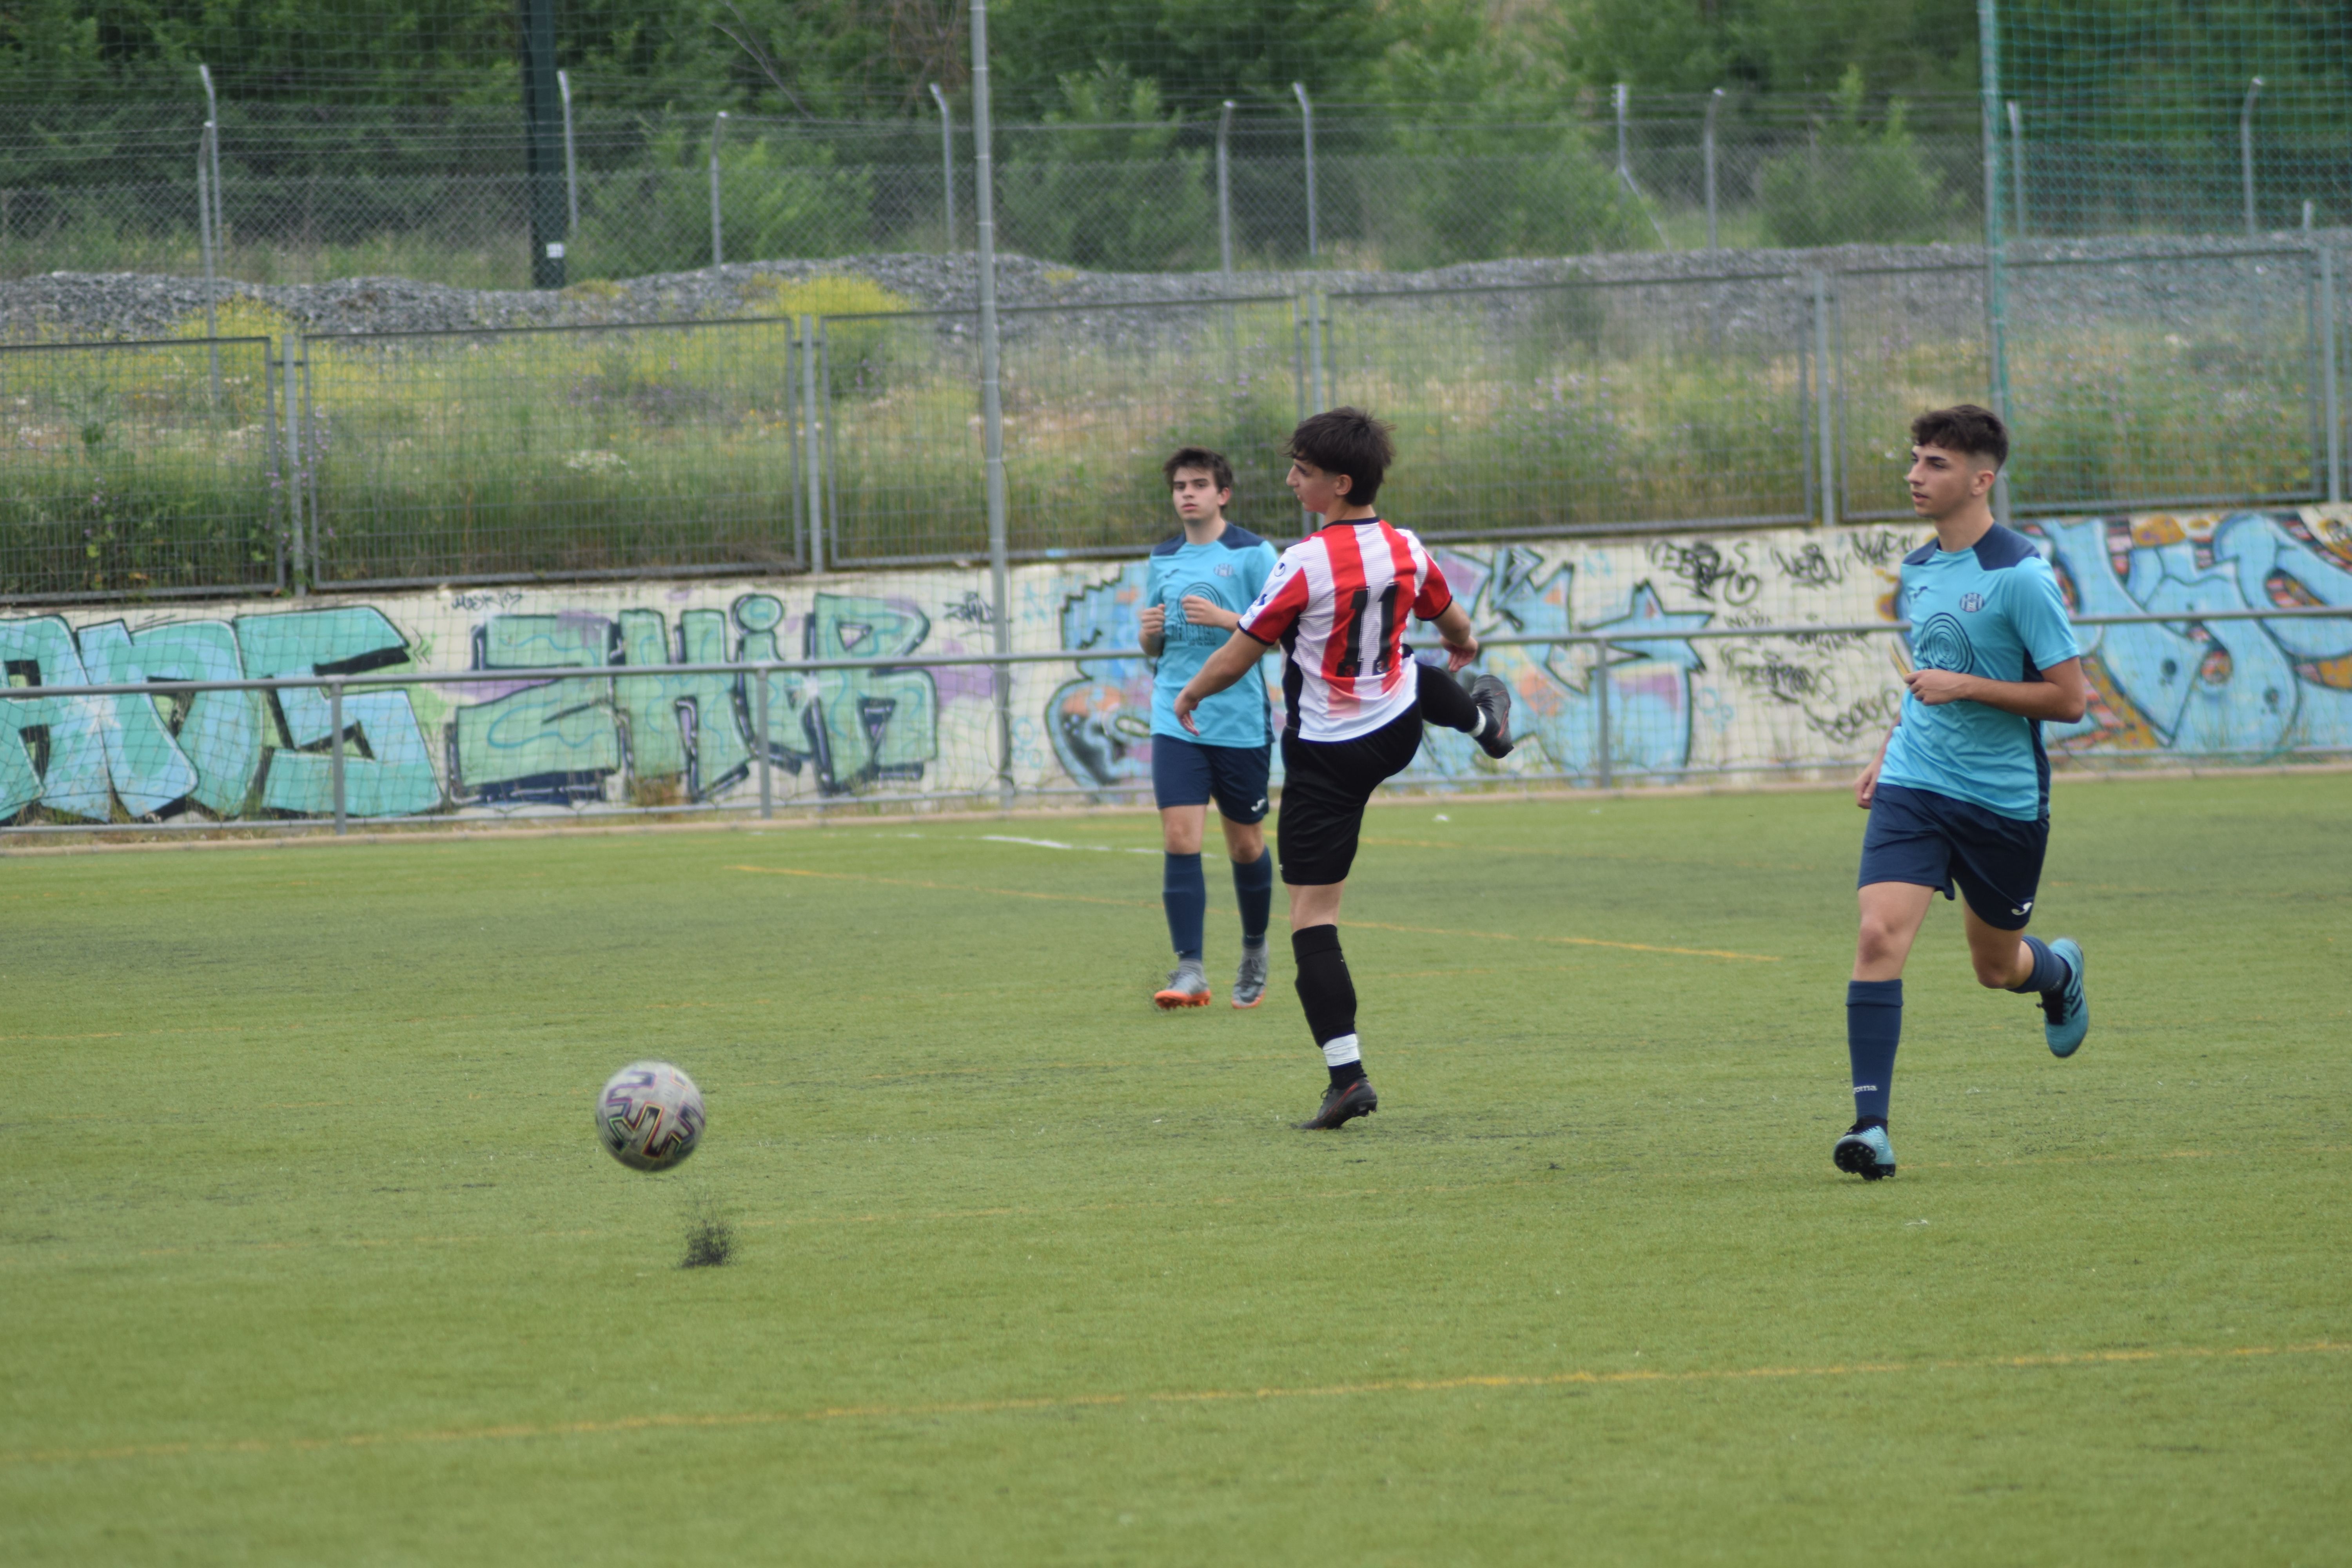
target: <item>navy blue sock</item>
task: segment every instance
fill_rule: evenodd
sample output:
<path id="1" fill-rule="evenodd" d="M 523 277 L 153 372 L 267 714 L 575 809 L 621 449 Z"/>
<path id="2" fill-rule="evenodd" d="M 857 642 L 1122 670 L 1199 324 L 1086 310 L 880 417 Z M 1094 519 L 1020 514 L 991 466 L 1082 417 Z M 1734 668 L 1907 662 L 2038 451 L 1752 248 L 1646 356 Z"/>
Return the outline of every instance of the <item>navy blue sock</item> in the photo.
<path id="1" fill-rule="evenodd" d="M 1847 996 L 1849 1050 L 1857 1121 L 1885 1123 L 1888 1116 L 1892 1074 L 1899 1041 L 1902 1015 L 1902 982 L 1898 979 L 1880 982 L 1850 981 Z"/>
<path id="2" fill-rule="evenodd" d="M 1274 860 L 1271 851 L 1263 850 L 1255 862 L 1234 862 L 1232 871 L 1245 945 L 1255 946 L 1263 943 L 1267 931 L 1274 878 Z"/>
<path id="3" fill-rule="evenodd" d="M 1163 902 L 1172 944 L 1179 958 L 1199 962 L 1202 956 L 1206 889 L 1200 854 L 1186 855 L 1167 854 L 1164 858 Z"/>
<path id="4" fill-rule="evenodd" d="M 2046 943 L 2037 937 L 2027 935 L 2021 940 L 2032 954 L 2034 963 L 2032 973 L 2024 984 L 2012 988 L 2017 994 L 2042 993 L 2063 990 L 2071 981 L 2071 971 L 2065 961 L 2055 954 Z"/>

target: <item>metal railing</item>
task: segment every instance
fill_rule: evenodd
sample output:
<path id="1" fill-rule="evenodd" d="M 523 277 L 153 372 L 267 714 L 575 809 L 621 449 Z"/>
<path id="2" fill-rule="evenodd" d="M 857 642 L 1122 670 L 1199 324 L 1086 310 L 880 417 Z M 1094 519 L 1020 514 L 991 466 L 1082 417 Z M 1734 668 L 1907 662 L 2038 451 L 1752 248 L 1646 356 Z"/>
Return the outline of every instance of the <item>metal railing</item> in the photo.
<path id="1" fill-rule="evenodd" d="M 1087 777 L 1064 762 L 1018 772 L 1002 746 L 1014 681 L 952 724 L 940 710 L 935 673 L 962 668 L 1026 669 L 1065 683 L 1026 692 L 1053 705 L 1092 670 L 1145 658 L 1139 648 L 1063 648 L 1004 654 L 522 665 L 447 671 L 372 669 L 233 679 L 135 679 L 0 688 L 0 835 L 178 833 L 476 821 L 520 811 L 585 819 L 847 807 L 1009 807 L 1020 802 L 1123 801 L 1149 793 L 1148 767 L 1130 779 Z M 1909 630 L 1906 623 L 1864 621 L 1746 626 L 1666 626 L 1485 637 L 1482 667 L 1512 661 L 1545 670 L 1578 700 L 1549 719 L 1521 715 L 1519 766 L 1472 765 L 1466 740 L 1437 730 L 1391 790 L 1671 784 L 1833 774 L 1865 762 L 1899 705 L 1900 679 L 1866 645 Z M 1854 706 L 1872 721 L 1800 741 L 1769 723 L 1749 725 L 1712 762 L 1690 754 L 1692 644 L 1748 647 L 1752 658 L 1718 657 L 1727 668 L 1771 673 L 1781 655 L 1836 660 L 1853 652 L 1878 674 L 1878 695 Z M 2291 696 L 2328 705 L 2307 721 L 2279 710 L 2282 693 L 2235 699 L 2205 670 L 2211 695 L 2272 724 L 2266 740 L 2198 743 L 2184 724 L 2173 743 L 2097 724 L 2048 727 L 2057 762 L 2070 767 L 2275 763 L 2352 758 L 2352 692 L 2335 686 Z M 2293 653 L 2309 652 L 2302 625 L 2352 622 L 2352 605 L 2079 615 L 2073 622 L 2097 639 L 2118 628 L 2148 628 L 2263 676 L 2253 646 L 2209 630 L 2242 624 Z M 440 765 L 416 719 L 416 689 L 499 689 L 469 706 L 447 702 Z M 531 730 L 528 760 L 479 769 L 506 728 Z M 37 775 L 19 752 L 21 734 L 41 729 L 48 768 Z M 234 753 L 244 772 L 206 778 L 206 745 Z M 902 710 L 920 710 L 931 734 L 889 734 Z M 120 663 L 173 655 L 125 643 Z M 1680 699 L 1660 695 L 1679 668 Z"/>

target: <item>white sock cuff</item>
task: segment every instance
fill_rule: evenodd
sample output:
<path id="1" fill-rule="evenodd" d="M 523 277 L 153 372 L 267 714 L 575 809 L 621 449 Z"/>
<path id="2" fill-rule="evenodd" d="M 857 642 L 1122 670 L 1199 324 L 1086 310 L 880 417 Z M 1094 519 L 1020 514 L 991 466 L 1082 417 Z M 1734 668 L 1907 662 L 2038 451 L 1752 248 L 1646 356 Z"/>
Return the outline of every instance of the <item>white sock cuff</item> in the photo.
<path id="1" fill-rule="evenodd" d="M 1327 1041 L 1321 1047 L 1328 1067 L 1336 1068 L 1360 1061 L 1360 1054 L 1358 1037 L 1353 1033 Z"/>

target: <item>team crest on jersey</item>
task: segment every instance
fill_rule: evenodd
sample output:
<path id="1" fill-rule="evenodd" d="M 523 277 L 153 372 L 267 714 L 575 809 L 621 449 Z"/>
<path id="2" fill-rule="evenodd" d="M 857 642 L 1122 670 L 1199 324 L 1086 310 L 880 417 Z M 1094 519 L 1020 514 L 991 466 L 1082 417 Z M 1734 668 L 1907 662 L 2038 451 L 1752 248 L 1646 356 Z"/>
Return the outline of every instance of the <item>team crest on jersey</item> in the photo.
<path id="1" fill-rule="evenodd" d="M 1234 574 L 1233 566 L 1228 563 L 1220 563 L 1213 568 L 1214 574 L 1223 577 L 1230 577 Z"/>
<path id="2" fill-rule="evenodd" d="M 1959 605 L 1962 611 L 1966 613 L 1973 613 L 1980 610 L 1983 606 L 1983 599 L 1981 595 L 1972 592 L 1961 595 Z"/>

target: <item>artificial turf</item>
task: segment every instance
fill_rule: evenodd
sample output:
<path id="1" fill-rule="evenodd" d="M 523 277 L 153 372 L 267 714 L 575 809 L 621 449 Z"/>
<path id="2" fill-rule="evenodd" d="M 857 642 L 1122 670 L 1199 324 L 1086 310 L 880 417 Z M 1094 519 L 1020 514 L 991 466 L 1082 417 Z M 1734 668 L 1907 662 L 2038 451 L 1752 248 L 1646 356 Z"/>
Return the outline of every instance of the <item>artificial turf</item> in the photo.
<path id="1" fill-rule="evenodd" d="M 1893 1121 L 1901 1174 L 1864 1185 L 1827 1158 L 1850 1113 L 1842 1035 L 1860 815 L 1834 794 L 1379 806 L 1349 889 L 1347 937 L 1381 1112 L 1335 1135 L 1294 1132 L 1324 1077 L 1290 993 L 1286 943 L 1261 1009 L 1224 1005 L 1235 943 L 1230 889 L 1211 858 L 1213 1008 L 1164 1016 L 1156 826 L 1145 816 L 18 858 L 0 866 L 0 1533 L 9 1563 L 633 1563 L 2352 1562 L 2352 1266 L 2345 1208 L 2352 1006 L 2352 786 L 2309 776 L 2063 785 L 2036 930 L 2080 936 L 2091 958 L 2093 1034 L 2071 1062 L 2049 1058 L 2032 1002 L 1974 986 L 1953 907 L 1938 903 L 1912 963 Z M 634 1175 L 596 1146 L 590 1107 L 611 1069 L 649 1055 L 686 1066 L 709 1097 L 709 1137 L 677 1174 Z M 732 1263 L 679 1268 L 689 1223 L 715 1207 L 735 1231 Z"/>

